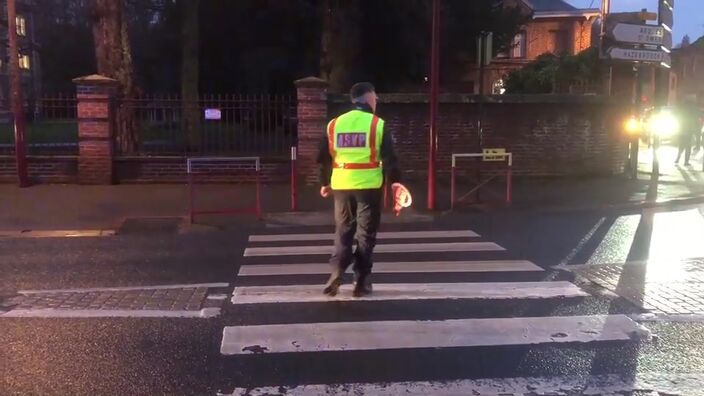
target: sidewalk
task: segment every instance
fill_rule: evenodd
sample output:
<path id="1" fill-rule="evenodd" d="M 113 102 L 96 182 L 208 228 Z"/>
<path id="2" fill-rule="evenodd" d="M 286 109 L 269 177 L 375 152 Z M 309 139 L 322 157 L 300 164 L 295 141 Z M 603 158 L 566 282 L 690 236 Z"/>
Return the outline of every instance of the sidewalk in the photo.
<path id="1" fill-rule="evenodd" d="M 186 218 L 188 211 L 188 191 L 185 185 L 152 185 L 81 186 L 77 185 L 41 185 L 20 189 L 12 185 L 0 185 L 0 231 L 43 230 L 94 230 L 117 229 L 127 218 Z M 639 207 L 681 202 L 695 203 L 704 202 L 704 174 L 702 170 L 702 151 L 694 155 L 689 168 L 673 166 L 676 148 L 663 147 L 661 153 L 661 174 L 657 180 L 652 180 L 649 150 L 641 151 L 639 180 L 630 180 L 622 176 L 606 178 L 519 180 L 514 184 L 513 210 L 556 211 Z M 199 185 L 196 194 L 196 206 L 200 209 L 214 210 L 226 208 L 254 206 L 254 185 Z M 290 187 L 286 185 L 262 186 L 263 210 L 268 214 L 290 212 Z M 317 213 L 321 218 L 332 212 L 332 200 L 321 200 L 315 187 L 299 188 L 298 199 L 300 211 Z M 408 219 L 429 219 L 431 214 L 424 210 L 427 203 L 425 185 L 411 183 L 410 187 L 414 195 L 414 210 L 406 213 Z M 242 217 L 207 216 L 196 220 L 210 224 L 232 226 L 242 222 Z M 449 192 L 446 184 L 439 187 L 437 199 L 439 213 L 449 209 Z M 489 206 L 476 206 L 468 210 L 490 210 Z M 294 218 L 289 214 L 280 214 L 277 218 Z"/>

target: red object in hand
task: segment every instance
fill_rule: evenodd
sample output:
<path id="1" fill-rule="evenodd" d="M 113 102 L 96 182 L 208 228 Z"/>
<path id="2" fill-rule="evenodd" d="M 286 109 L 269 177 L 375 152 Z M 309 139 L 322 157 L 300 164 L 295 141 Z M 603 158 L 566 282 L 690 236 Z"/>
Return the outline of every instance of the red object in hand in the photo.
<path id="1" fill-rule="evenodd" d="M 402 209 L 405 208 L 410 207 L 412 203 L 412 197 L 409 191 L 406 187 L 399 183 L 395 183 L 391 185 L 392 190 L 394 199 L 394 211 L 397 217 L 399 216 Z"/>

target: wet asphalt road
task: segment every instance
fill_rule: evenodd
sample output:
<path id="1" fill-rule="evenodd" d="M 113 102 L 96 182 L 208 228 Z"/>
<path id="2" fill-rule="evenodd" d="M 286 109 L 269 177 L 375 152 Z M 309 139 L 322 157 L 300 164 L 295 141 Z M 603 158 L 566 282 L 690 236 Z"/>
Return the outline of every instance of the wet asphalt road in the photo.
<path id="1" fill-rule="evenodd" d="M 428 302 L 411 306 L 392 302 L 304 306 L 294 314 L 281 306 L 254 307 L 225 305 L 222 315 L 212 319 L 20 319 L 0 318 L 0 394 L 80 395 L 85 394 L 212 394 L 231 391 L 238 386 L 332 382 L 387 381 L 555 375 L 587 375 L 609 373 L 632 375 L 636 372 L 679 373 L 704 372 L 704 323 L 646 323 L 647 327 L 659 336 L 655 343 L 601 343 L 597 345 L 566 345 L 483 347 L 418 350 L 332 353 L 291 357 L 255 356 L 223 357 L 220 353 L 223 326 L 245 323 L 292 322 L 306 319 L 333 320 L 343 312 L 347 320 L 371 320 L 383 313 L 385 318 L 418 320 L 439 318 L 494 317 L 570 314 L 637 313 L 641 311 L 622 300 L 597 295 L 582 299 L 533 302 Z M 256 225 L 246 225 L 225 231 L 179 235 L 131 235 L 102 238 L 0 240 L 0 296 L 11 296 L 16 290 L 222 282 L 234 283 L 248 235 L 258 229 Z M 564 214 L 522 213 L 491 215 L 481 214 L 443 218 L 434 228 L 470 228 L 505 247 L 515 257 L 528 259 L 543 267 L 587 262 L 596 252 L 609 256 L 609 249 L 634 261 L 648 256 L 648 221 L 636 221 L 637 231 L 625 248 L 619 242 L 600 244 L 623 215 L 633 214 L 583 212 Z M 547 276 L 564 276 L 549 272 Z"/>

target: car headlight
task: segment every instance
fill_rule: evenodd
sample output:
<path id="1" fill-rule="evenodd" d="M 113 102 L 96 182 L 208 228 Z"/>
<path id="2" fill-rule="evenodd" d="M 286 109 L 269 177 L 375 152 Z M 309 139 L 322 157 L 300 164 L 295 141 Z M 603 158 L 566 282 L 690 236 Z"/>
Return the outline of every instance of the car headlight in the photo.
<path id="1" fill-rule="evenodd" d="M 642 125 L 641 121 L 637 118 L 632 116 L 633 117 L 628 118 L 624 123 L 624 128 L 625 132 L 629 135 L 638 135 L 640 134 L 642 129 Z"/>
<path id="2" fill-rule="evenodd" d="M 678 133 L 680 128 L 679 120 L 675 116 L 675 115 L 669 112 L 661 112 L 656 114 L 651 118 L 649 128 L 651 132 L 661 137 L 667 137 L 672 136 Z"/>

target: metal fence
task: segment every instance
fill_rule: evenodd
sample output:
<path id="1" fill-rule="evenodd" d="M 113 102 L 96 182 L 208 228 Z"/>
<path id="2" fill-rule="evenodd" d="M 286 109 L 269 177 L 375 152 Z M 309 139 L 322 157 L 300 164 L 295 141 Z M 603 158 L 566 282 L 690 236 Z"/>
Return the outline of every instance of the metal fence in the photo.
<path id="1" fill-rule="evenodd" d="M 75 95 L 58 94 L 54 95 L 45 95 L 39 98 L 25 100 L 26 132 L 27 152 L 31 155 L 77 155 L 78 149 L 77 104 Z M 6 100 L 0 100 L 0 155 L 14 155 L 14 129 L 10 103 Z"/>
<path id="2" fill-rule="evenodd" d="M 291 96 L 257 95 L 202 95 L 196 100 L 183 100 L 177 95 L 143 95 L 121 104 L 131 110 L 136 120 L 138 146 L 135 153 L 117 152 L 122 155 L 162 155 L 167 156 L 196 155 L 219 155 L 244 156 L 251 155 L 275 157 L 288 155 L 290 148 L 296 141 L 296 99 Z"/>
<path id="3" fill-rule="evenodd" d="M 117 154 L 125 156 L 191 156 L 206 155 L 279 157 L 288 156 L 290 148 L 297 141 L 296 97 L 279 95 L 203 95 L 197 100 L 183 100 L 177 95 L 144 95 L 118 103 L 119 108 L 127 109 L 133 116 L 137 146 L 129 151 L 116 145 Z M 75 95 L 58 94 L 25 101 L 27 127 L 27 150 L 30 155 L 76 155 L 78 151 L 77 103 Z M 14 155 L 14 131 L 9 101 L 0 100 L 0 155 Z M 218 119 L 206 119 L 205 112 L 209 109 L 220 115 Z"/>

